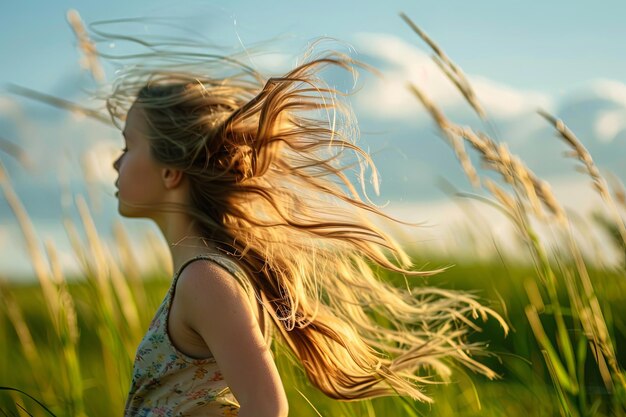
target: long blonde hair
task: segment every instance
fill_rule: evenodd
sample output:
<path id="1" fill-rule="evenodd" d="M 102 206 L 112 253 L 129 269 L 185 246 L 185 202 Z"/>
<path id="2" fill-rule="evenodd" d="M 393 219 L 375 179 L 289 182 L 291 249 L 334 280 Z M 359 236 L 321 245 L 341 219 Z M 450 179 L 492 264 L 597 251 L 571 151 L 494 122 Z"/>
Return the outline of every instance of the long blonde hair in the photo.
<path id="1" fill-rule="evenodd" d="M 308 375 L 311 382 L 331 398 L 349 400 L 399 394 L 430 402 L 421 385 L 432 382 L 429 369 L 446 378 L 450 373 L 451 359 L 491 378 L 498 376 L 471 356 L 485 351 L 483 344 L 466 342 L 469 328 L 478 328 L 466 315 L 497 318 L 506 331 L 507 326 L 500 316 L 468 293 L 428 287 L 398 288 L 381 279 L 374 269 L 381 268 L 410 276 L 428 276 L 444 270 L 416 271 L 406 251 L 382 228 L 375 225 L 371 218 L 392 219 L 371 203 L 364 193 L 364 172 L 377 173 L 369 155 L 356 144 L 358 131 L 352 110 L 339 99 L 344 94 L 325 84 L 318 74 L 324 67 L 337 67 L 357 76 L 356 67 L 368 68 L 348 55 L 331 50 L 313 57 L 314 42 L 304 55 L 303 63 L 279 77 L 268 78 L 231 55 L 181 52 L 156 48 L 150 43 L 151 53 L 140 55 L 141 60 L 120 70 L 106 95 L 106 106 L 115 124 L 124 118 L 132 101 L 143 106 L 150 129 L 151 152 L 156 161 L 184 170 L 190 182 L 192 206 L 164 205 L 159 209 L 184 211 L 199 223 L 204 235 L 240 262 L 248 272 L 250 283 L 265 312 Z M 220 77 L 216 73 L 229 67 L 239 70 L 235 73 Z M 349 179 L 355 172 L 360 189 Z M 96 31 L 100 40 L 107 40 L 106 34 Z"/>

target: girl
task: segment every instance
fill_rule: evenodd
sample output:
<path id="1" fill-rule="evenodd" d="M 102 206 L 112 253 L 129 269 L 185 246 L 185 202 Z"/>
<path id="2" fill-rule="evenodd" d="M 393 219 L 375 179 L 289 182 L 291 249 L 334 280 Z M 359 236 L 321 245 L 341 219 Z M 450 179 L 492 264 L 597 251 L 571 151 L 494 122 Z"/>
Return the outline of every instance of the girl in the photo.
<path id="1" fill-rule="evenodd" d="M 122 216 L 151 218 L 158 225 L 170 247 L 175 272 L 171 286 L 138 348 L 125 416 L 287 416 L 287 399 L 269 346 L 274 338 L 285 343 L 304 369 L 311 383 L 332 398 L 351 401 L 388 395 L 406 395 L 422 401 L 432 401 L 422 390 L 424 383 L 432 382 L 428 369 L 445 379 L 450 375 L 449 361 L 454 360 L 493 379 L 495 373 L 469 355 L 482 352 L 484 346 L 466 342 L 468 327 L 477 327 L 464 316 L 493 315 L 507 329 L 500 316 L 467 293 L 424 287 L 403 290 L 378 278 L 381 268 L 409 276 L 428 276 L 443 270 L 415 271 L 408 255 L 386 231 L 374 225 L 371 217 L 392 220 L 366 199 L 362 178 L 366 165 L 376 172 L 367 153 L 354 143 L 356 129 L 350 111 L 337 98 L 339 92 L 325 85 L 316 74 L 329 65 L 356 74 L 355 66 L 365 66 L 344 54 L 330 51 L 313 58 L 308 50 L 303 63 L 280 77 L 268 78 L 232 57 L 158 49 L 151 43 L 152 53 L 141 55 L 142 61 L 119 72 L 106 104 L 114 122 L 124 121 L 125 149 L 116 162 L 119 211 Z M 351 168 L 360 167 L 361 191 L 350 180 Z M 237 73 L 218 77 L 219 69 L 236 68 Z"/>

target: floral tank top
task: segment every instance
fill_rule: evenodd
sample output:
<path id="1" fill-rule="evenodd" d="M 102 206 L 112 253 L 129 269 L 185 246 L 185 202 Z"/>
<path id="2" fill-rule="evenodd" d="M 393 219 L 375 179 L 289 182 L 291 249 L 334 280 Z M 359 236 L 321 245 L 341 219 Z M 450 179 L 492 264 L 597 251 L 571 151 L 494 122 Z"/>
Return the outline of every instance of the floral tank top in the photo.
<path id="1" fill-rule="evenodd" d="M 244 273 L 233 260 L 222 254 L 203 254 L 187 260 L 175 274 L 170 288 L 152 320 L 148 330 L 138 347 L 135 358 L 130 390 L 127 398 L 124 417 L 225 416 L 238 416 L 239 405 L 226 383 L 214 358 L 197 359 L 189 356 L 178 350 L 173 344 L 167 331 L 169 312 L 178 278 L 184 267 L 196 259 L 208 259 L 227 269 L 244 287 L 248 295 L 252 294 Z M 254 302 L 254 296 L 249 301 Z"/>

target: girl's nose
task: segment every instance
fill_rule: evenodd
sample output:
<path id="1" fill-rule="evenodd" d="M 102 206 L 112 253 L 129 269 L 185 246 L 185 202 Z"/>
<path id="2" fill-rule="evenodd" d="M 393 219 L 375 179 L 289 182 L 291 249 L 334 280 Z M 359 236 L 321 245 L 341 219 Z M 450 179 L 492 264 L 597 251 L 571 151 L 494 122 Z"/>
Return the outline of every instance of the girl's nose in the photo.
<path id="1" fill-rule="evenodd" d="M 113 164 L 113 168 L 117 171 L 119 170 L 119 162 L 121 158 L 122 157 L 118 157 L 114 162 Z"/>

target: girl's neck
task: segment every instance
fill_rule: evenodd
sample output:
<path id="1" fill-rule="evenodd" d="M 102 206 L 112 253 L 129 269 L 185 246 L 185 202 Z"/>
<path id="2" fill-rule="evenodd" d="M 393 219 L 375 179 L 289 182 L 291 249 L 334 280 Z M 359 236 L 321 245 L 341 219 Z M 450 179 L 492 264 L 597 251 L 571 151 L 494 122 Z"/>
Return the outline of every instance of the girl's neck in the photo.
<path id="1" fill-rule="evenodd" d="M 211 241 L 204 238 L 192 236 L 189 236 L 182 239 L 178 242 L 170 243 L 170 251 L 172 256 L 173 266 L 173 271 L 177 271 L 187 260 L 199 255 L 210 254 L 214 254 L 218 252 L 218 250 L 215 245 Z"/>

